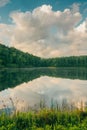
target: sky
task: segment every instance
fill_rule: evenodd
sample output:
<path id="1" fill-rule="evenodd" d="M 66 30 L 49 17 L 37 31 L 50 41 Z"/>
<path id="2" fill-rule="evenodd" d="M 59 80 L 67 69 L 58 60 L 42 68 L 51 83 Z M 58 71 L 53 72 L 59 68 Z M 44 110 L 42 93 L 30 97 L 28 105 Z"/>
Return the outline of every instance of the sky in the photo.
<path id="1" fill-rule="evenodd" d="M 0 43 L 1 43 L 7 46 L 11 47 L 11 46 L 34 55 L 45 58 L 54 57 L 68 56 L 75 55 L 87 55 L 87 0 L 0 0 Z"/>

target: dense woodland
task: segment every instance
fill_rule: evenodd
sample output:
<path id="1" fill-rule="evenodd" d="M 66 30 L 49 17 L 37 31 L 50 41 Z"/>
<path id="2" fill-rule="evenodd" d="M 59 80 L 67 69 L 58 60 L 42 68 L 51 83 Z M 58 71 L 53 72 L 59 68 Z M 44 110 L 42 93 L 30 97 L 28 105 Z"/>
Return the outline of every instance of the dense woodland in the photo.
<path id="1" fill-rule="evenodd" d="M 11 67 L 9 68 L 21 68 L 36 67 L 87 67 L 87 56 L 74 56 L 66 57 L 50 58 L 46 59 L 35 56 L 34 56 L 31 54 L 25 53 L 12 47 L 11 48 L 7 47 L 4 45 L 0 44 L 0 68 L 4 68 L 3 67 L 7 68 Z"/>

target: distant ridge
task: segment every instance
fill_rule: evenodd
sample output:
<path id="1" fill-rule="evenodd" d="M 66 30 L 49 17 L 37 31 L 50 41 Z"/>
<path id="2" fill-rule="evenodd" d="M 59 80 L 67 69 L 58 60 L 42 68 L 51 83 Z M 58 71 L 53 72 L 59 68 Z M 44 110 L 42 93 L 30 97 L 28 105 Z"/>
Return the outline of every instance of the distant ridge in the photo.
<path id="1" fill-rule="evenodd" d="M 38 57 L 28 53 L 25 53 L 15 48 L 11 47 L 10 48 L 4 45 L 0 44 L 0 68 L 22 68 L 37 67 L 87 67 L 87 55 L 83 56 L 72 56 L 66 57 L 50 58 L 46 59 Z"/>

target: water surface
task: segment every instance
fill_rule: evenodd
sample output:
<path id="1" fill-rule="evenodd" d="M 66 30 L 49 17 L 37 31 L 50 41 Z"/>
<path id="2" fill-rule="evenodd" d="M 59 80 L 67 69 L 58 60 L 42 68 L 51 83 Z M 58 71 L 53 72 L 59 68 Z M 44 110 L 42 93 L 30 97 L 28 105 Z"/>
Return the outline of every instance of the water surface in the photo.
<path id="1" fill-rule="evenodd" d="M 80 107 L 81 102 L 83 102 L 83 106 L 86 106 L 87 102 L 87 69 L 85 68 L 42 68 L 44 69 L 40 68 L 36 69 L 37 68 L 32 68 L 30 69 L 9 69 L 1 70 L 0 73 L 0 109 L 26 111 L 30 109 L 39 109 L 40 106 L 41 108 L 41 103 L 42 101 L 45 106 L 50 107 L 52 104 L 52 102 L 61 104 L 61 103 L 63 100 L 68 103 L 73 103 L 77 106 Z"/>

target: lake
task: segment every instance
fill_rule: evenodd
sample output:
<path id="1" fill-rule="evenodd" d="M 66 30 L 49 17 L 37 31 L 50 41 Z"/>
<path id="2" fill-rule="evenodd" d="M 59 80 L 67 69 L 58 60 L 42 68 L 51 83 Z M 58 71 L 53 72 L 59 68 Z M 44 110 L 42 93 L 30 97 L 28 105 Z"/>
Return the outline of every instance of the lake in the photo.
<path id="1" fill-rule="evenodd" d="M 51 108 L 52 104 L 61 105 L 63 101 L 65 104 L 74 104 L 75 108 L 76 106 L 79 108 L 80 108 L 82 104 L 85 108 L 87 104 L 87 69 L 85 68 L 28 68 L 24 69 L 20 68 L 22 69 L 4 69 L 0 70 L 0 110 L 3 111 L 3 110 L 8 112 L 11 111 L 22 111 L 33 110 L 37 110 L 44 106 L 49 108 L 50 106 Z"/>

